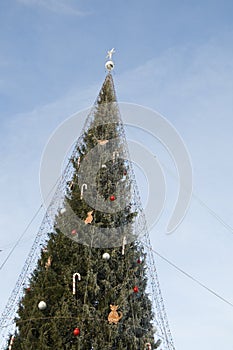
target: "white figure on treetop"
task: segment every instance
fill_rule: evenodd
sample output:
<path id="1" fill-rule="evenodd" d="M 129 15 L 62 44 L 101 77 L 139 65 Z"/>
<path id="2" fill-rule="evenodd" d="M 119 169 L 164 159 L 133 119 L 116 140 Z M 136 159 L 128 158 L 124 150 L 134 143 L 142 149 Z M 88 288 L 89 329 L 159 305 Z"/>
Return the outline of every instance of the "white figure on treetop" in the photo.
<path id="1" fill-rule="evenodd" d="M 109 58 L 111 60 L 112 59 L 112 55 L 115 53 L 115 49 L 113 47 L 111 50 L 107 52 L 107 54 L 106 58 Z"/>

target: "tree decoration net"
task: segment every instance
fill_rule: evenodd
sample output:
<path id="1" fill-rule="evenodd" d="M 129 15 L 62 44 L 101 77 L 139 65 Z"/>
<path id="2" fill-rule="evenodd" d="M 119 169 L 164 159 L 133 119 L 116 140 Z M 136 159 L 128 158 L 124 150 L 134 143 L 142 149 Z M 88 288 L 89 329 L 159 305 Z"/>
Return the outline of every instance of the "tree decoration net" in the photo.
<path id="1" fill-rule="evenodd" d="M 48 208 L 26 261 L 0 320 L 1 349 L 55 349 L 117 349 L 126 350 L 152 349 L 175 350 L 164 306 L 148 232 L 132 165 L 130 159 L 122 120 L 116 98 L 112 76 L 109 70 L 96 101 L 87 118 L 81 134 L 76 143 L 53 198 Z"/>

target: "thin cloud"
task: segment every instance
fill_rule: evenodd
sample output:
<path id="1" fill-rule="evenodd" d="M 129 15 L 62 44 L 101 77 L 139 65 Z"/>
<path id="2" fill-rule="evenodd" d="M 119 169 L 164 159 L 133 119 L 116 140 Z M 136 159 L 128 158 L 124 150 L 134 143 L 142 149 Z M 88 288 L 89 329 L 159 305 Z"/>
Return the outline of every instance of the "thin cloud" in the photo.
<path id="1" fill-rule="evenodd" d="M 79 10 L 77 9 L 66 1 L 62 0 L 18 0 L 18 2 L 27 6 L 34 6 L 40 7 L 52 12 L 62 14 L 71 15 L 82 16 L 87 15 L 87 13 Z"/>

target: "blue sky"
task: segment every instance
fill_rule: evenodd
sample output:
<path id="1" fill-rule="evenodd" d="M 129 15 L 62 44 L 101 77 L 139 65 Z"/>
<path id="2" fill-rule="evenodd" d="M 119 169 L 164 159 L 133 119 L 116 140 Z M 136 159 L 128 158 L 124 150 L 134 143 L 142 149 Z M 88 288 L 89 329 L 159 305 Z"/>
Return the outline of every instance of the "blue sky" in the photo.
<path id="1" fill-rule="evenodd" d="M 112 1 L 2 0 L 0 6 L 0 153 L 1 160 L 0 177 L 0 231 L 1 263 L 41 203 L 39 183 L 40 160 L 45 146 L 54 129 L 70 115 L 91 105 L 94 101 L 105 75 L 104 62 L 107 49 L 116 48 L 114 78 L 119 101 L 138 103 L 158 111 L 174 125 L 184 140 L 192 160 L 194 180 L 194 192 L 200 198 L 225 221 L 232 226 L 233 168 L 231 157 L 233 146 L 232 132 L 233 90 L 233 1 L 171 1 Z M 221 224 L 193 197 L 188 213 L 176 232 L 169 236 L 165 235 L 167 217 L 172 209 L 177 183 L 164 169 L 168 186 L 167 200 L 165 212 L 151 234 L 154 248 L 214 290 L 233 302 L 232 256 L 233 234 Z M 157 262 L 161 284 L 172 331 L 177 349 L 182 350 L 230 348 L 233 341 L 232 329 L 233 309 L 157 258 Z M 0 308 L 2 310 L 14 285 L 29 251 L 41 218 L 38 218 L 1 271 Z M 151 149 L 171 171 L 175 170 L 165 151 L 157 144 L 150 143 Z M 141 138 L 129 130 L 130 137 Z"/>

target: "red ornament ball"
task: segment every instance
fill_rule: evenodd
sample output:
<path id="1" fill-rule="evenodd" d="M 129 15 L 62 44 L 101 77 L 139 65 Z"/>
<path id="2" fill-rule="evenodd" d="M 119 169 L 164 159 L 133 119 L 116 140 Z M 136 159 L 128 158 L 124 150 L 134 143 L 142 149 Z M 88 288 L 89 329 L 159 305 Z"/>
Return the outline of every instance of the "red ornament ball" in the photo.
<path id="1" fill-rule="evenodd" d="M 80 333 L 80 329 L 79 328 L 75 328 L 73 332 L 74 336 L 78 336 Z"/>
<path id="2" fill-rule="evenodd" d="M 31 288 L 29 287 L 25 290 L 28 292 L 32 291 L 31 290 Z"/>
<path id="3" fill-rule="evenodd" d="M 110 197 L 110 201 L 114 201 L 116 199 L 114 195 L 111 195 Z"/>
<path id="4" fill-rule="evenodd" d="M 133 293 L 138 293 L 139 289 L 138 286 L 134 286 L 133 291 L 135 292 Z"/>
<path id="5" fill-rule="evenodd" d="M 74 228 L 71 232 L 72 235 L 76 235 L 77 233 L 77 232 Z"/>
<path id="6" fill-rule="evenodd" d="M 141 262 L 141 260 L 139 259 L 137 259 L 137 263 L 140 264 Z"/>
<path id="7" fill-rule="evenodd" d="M 123 175 L 126 176 L 127 175 L 127 171 L 125 170 L 124 169 Z"/>

